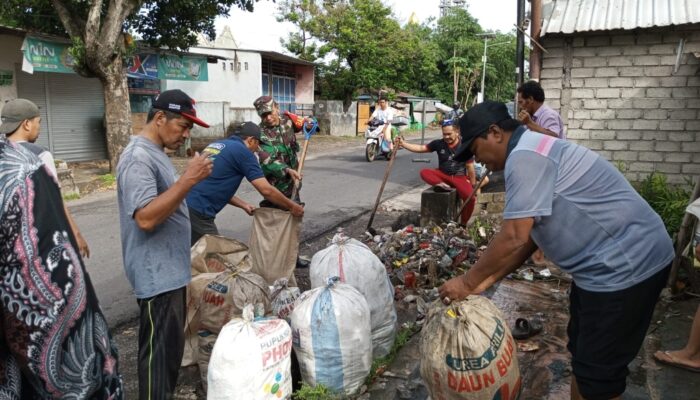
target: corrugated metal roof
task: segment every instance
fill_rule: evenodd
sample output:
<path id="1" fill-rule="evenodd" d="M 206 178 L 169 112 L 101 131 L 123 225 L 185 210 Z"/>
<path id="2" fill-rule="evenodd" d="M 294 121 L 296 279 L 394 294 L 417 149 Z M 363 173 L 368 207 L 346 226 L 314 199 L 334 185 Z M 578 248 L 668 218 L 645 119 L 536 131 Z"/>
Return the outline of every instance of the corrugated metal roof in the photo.
<path id="1" fill-rule="evenodd" d="M 628 30 L 640 28 L 660 27 L 696 23 L 700 23 L 700 0 L 543 0 L 543 16 L 542 35 L 556 33 L 568 33 L 619 29 Z"/>

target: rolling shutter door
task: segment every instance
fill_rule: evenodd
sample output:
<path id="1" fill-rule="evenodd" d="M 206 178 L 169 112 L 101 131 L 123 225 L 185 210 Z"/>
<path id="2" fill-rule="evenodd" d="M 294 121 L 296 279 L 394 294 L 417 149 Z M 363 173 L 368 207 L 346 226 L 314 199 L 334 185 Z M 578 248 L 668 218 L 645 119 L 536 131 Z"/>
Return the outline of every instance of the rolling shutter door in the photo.
<path id="1" fill-rule="evenodd" d="M 18 70 L 16 74 L 18 97 L 27 99 L 33 102 L 39 107 L 41 115 L 41 125 L 39 137 L 36 143 L 41 146 L 53 152 L 51 141 L 51 133 L 49 129 L 48 122 L 46 95 L 46 73 L 39 73 L 29 74 Z"/>
<path id="2" fill-rule="evenodd" d="M 107 159 L 104 123 L 104 103 L 103 90 L 100 80 L 93 78 L 85 78 L 75 74 L 66 74 L 50 73 L 47 80 L 50 106 L 49 110 L 54 154 L 57 158 L 69 161 L 80 161 L 102 159 Z"/>

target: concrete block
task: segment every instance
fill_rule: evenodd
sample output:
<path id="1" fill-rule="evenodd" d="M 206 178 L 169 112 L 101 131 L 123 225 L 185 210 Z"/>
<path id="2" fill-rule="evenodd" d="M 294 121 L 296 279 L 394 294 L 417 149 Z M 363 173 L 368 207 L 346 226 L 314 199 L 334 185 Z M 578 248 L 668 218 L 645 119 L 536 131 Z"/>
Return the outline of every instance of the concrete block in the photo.
<path id="1" fill-rule="evenodd" d="M 597 150 L 596 153 L 597 153 L 602 157 L 607 160 L 611 160 L 613 152 L 611 151 L 601 150 Z"/>
<path id="2" fill-rule="evenodd" d="M 423 191 L 421 195 L 421 226 L 426 226 L 431 222 L 438 224 L 445 222 L 453 221 L 457 220 L 457 215 L 459 211 L 458 206 L 458 197 L 455 190 L 445 193 L 433 191 L 432 187 Z"/>
<path id="3" fill-rule="evenodd" d="M 667 180 L 669 184 L 678 185 L 683 185 L 687 184 L 686 177 L 686 176 L 681 174 L 678 174 L 674 175 L 668 175 Z"/>
<path id="4" fill-rule="evenodd" d="M 658 44 L 663 42 L 662 34 L 657 33 L 643 33 L 637 34 L 636 41 L 637 45 L 643 45 Z"/>
<path id="5" fill-rule="evenodd" d="M 587 47 L 588 46 L 606 46 L 610 45 L 611 40 L 609 35 L 600 35 L 602 36 L 597 36 L 587 37 L 585 41 Z"/>
<path id="6" fill-rule="evenodd" d="M 685 174 L 700 175 L 700 164 L 684 164 L 682 167 L 682 173 Z"/>
<path id="7" fill-rule="evenodd" d="M 617 46 L 608 46 L 604 47 L 601 47 L 597 48 L 596 52 L 598 56 L 604 57 L 613 56 L 619 56 L 623 55 L 623 50 L 624 48 Z"/>
<path id="8" fill-rule="evenodd" d="M 642 117 L 642 110 L 634 109 L 624 109 L 620 110 L 617 110 L 616 115 L 617 119 L 637 119 Z"/>
<path id="9" fill-rule="evenodd" d="M 667 152 L 680 152 L 680 143 L 676 142 L 662 141 L 657 141 L 655 145 L 655 149 L 656 151 Z"/>
<path id="10" fill-rule="evenodd" d="M 639 119 L 633 121 L 633 129 L 643 130 L 647 130 L 658 129 L 659 122 L 658 121 L 654 121 Z"/>
<path id="11" fill-rule="evenodd" d="M 546 48 L 552 47 L 555 48 L 559 48 L 563 47 L 564 41 L 565 40 L 561 37 L 554 37 L 549 36 L 542 38 L 542 45 Z"/>
<path id="12" fill-rule="evenodd" d="M 546 58 L 546 55 L 542 63 L 542 67 L 545 68 L 562 68 L 564 65 L 564 58 L 562 57 L 550 58 Z"/>
<path id="13" fill-rule="evenodd" d="M 569 82 L 569 86 L 573 89 L 579 88 L 583 88 L 584 86 L 584 79 L 580 78 L 571 78 Z"/>
<path id="14" fill-rule="evenodd" d="M 627 130 L 632 129 L 634 120 L 611 120 L 606 123 L 608 124 L 607 125 L 608 129 L 619 130 Z"/>
<path id="15" fill-rule="evenodd" d="M 675 110 L 671 111 L 669 115 L 670 119 L 685 120 L 695 120 L 698 113 L 697 110 L 693 109 L 686 109 L 684 110 Z"/>
<path id="16" fill-rule="evenodd" d="M 642 140 L 660 141 L 664 141 L 668 140 L 668 132 L 656 131 L 643 131 L 642 134 Z"/>
<path id="17" fill-rule="evenodd" d="M 554 78 L 561 79 L 563 75 L 563 73 L 561 69 L 555 68 L 548 68 L 550 69 L 545 69 L 541 71 L 541 79 L 550 78 Z"/>
<path id="18" fill-rule="evenodd" d="M 619 130 L 615 132 L 615 139 L 620 140 L 633 141 L 637 141 L 641 139 L 641 132 L 636 130 Z M 630 143 L 630 147 L 631 145 L 633 143 Z"/>
<path id="19" fill-rule="evenodd" d="M 585 82 L 585 86 L 591 88 L 607 88 L 609 84 L 608 83 L 608 79 L 606 78 L 588 78 L 584 80 Z"/>
<path id="20" fill-rule="evenodd" d="M 590 118 L 591 118 L 595 120 L 603 120 L 614 119 L 615 117 L 615 111 L 611 109 L 606 109 L 604 110 L 594 110 L 590 112 Z"/>
<path id="21" fill-rule="evenodd" d="M 639 154 L 639 161 L 658 162 L 664 161 L 663 160 L 663 155 L 664 154 L 651 151 L 647 152 L 648 151 L 640 151 Z"/>
<path id="22" fill-rule="evenodd" d="M 607 108 L 607 101 L 605 100 L 593 99 L 587 99 L 583 101 L 584 103 L 584 108 L 587 109 L 602 109 Z"/>
<path id="23" fill-rule="evenodd" d="M 644 119 L 651 120 L 664 120 L 668 118 L 668 112 L 667 110 L 659 109 L 653 109 L 649 110 L 645 110 L 643 116 Z"/>
<path id="24" fill-rule="evenodd" d="M 696 142 L 686 142 L 682 143 L 682 151 L 685 152 L 700 154 L 700 142 L 694 141 Z"/>
<path id="25" fill-rule="evenodd" d="M 583 140 L 579 141 L 579 144 L 592 150 L 602 150 L 603 148 L 603 142 L 599 140 Z"/>
<path id="26" fill-rule="evenodd" d="M 622 88 L 620 93 L 620 97 L 625 99 L 629 99 L 643 97 L 645 94 L 645 89 L 643 88 L 636 88 L 632 89 L 628 88 Z"/>
<path id="27" fill-rule="evenodd" d="M 561 89 L 562 87 L 562 81 L 558 79 L 548 79 L 546 80 L 541 80 L 540 84 L 545 91 L 549 89 Z"/>
<path id="28" fill-rule="evenodd" d="M 633 104 L 633 99 L 612 99 L 608 100 L 608 107 L 611 109 L 615 109 L 632 108 Z"/>
<path id="29" fill-rule="evenodd" d="M 685 126 L 685 121 L 661 121 L 659 124 L 659 129 L 663 131 L 682 131 Z M 669 140 L 671 140 L 671 135 L 669 132 Z"/>
<path id="30" fill-rule="evenodd" d="M 633 87 L 634 82 L 633 78 L 625 77 L 624 78 L 618 77 L 612 77 L 614 78 L 610 78 L 609 83 L 610 87 L 630 88 Z"/>
<path id="31" fill-rule="evenodd" d="M 629 150 L 638 152 L 643 151 L 653 151 L 654 147 L 654 141 L 632 141 L 629 145 Z"/>
<path id="32" fill-rule="evenodd" d="M 611 35 L 611 44 L 614 45 L 622 45 L 627 46 L 636 44 L 635 43 L 635 38 L 633 35 L 629 34 L 617 34 L 615 35 Z"/>
<path id="33" fill-rule="evenodd" d="M 692 157 L 692 153 L 684 153 L 680 152 L 678 153 L 669 153 L 665 155 L 665 161 L 668 162 L 675 162 L 684 163 L 691 162 Z"/>
<path id="34" fill-rule="evenodd" d="M 617 77 L 619 73 L 619 72 L 618 68 L 614 67 L 604 67 L 602 68 L 596 68 L 594 72 L 594 77 Z"/>
<path id="35" fill-rule="evenodd" d="M 700 121 L 698 120 L 694 120 L 696 121 L 688 121 L 686 124 L 686 129 L 689 131 L 700 131 Z"/>
<path id="36" fill-rule="evenodd" d="M 583 58 L 581 57 L 572 57 L 571 67 L 574 68 L 579 68 L 583 67 Z"/>
<path id="37" fill-rule="evenodd" d="M 650 88 L 646 89 L 646 97 L 653 98 L 670 98 L 672 93 L 672 89 L 670 88 Z"/>
<path id="38" fill-rule="evenodd" d="M 633 65 L 633 62 L 631 57 L 627 56 L 616 56 L 612 57 L 608 57 L 608 66 L 613 67 L 613 66 L 624 67 L 628 67 Z"/>
<path id="39" fill-rule="evenodd" d="M 571 73 L 572 78 L 589 78 L 594 76 L 595 70 L 594 68 L 572 68 Z"/>
<path id="40" fill-rule="evenodd" d="M 590 132 L 590 138 L 596 140 L 614 140 L 616 136 L 615 131 L 607 130 L 594 130 Z"/>
<path id="41" fill-rule="evenodd" d="M 692 132 L 669 132 L 669 139 L 670 141 L 679 142 L 692 142 L 696 140 L 696 134 Z M 662 125 L 663 123 L 664 122 L 673 122 L 671 121 L 662 121 Z"/>
<path id="42" fill-rule="evenodd" d="M 630 182 L 637 182 L 639 179 L 639 174 L 635 172 L 631 172 L 629 171 L 623 174 L 626 179 Z"/>
<path id="43" fill-rule="evenodd" d="M 692 76 L 694 77 L 687 77 L 687 86 L 690 86 L 695 87 L 700 86 L 700 77 L 696 76 Z M 678 77 L 678 79 L 684 78 L 682 77 Z"/>
<path id="44" fill-rule="evenodd" d="M 687 108 L 696 109 L 700 108 L 700 98 L 696 98 L 698 99 L 688 99 L 686 103 L 686 106 Z"/>
<path id="45" fill-rule="evenodd" d="M 698 96 L 698 88 L 696 87 L 687 87 L 683 88 L 672 88 L 672 94 L 673 98 L 697 98 Z"/>
<path id="46" fill-rule="evenodd" d="M 629 167 L 630 171 L 641 172 L 652 172 L 656 169 L 655 168 L 654 164 L 650 162 L 634 162 L 629 164 Z"/>
<path id="47" fill-rule="evenodd" d="M 644 68 L 644 75 L 651 77 L 666 77 L 671 76 L 673 70 L 673 66 L 650 66 Z"/>
<path id="48" fill-rule="evenodd" d="M 656 66 L 660 65 L 660 58 L 659 56 L 651 55 L 645 55 L 641 56 L 638 56 L 634 57 L 633 62 L 634 66 Z"/>
<path id="49" fill-rule="evenodd" d="M 569 129 L 566 131 L 567 137 L 567 139 L 571 139 L 582 140 L 590 139 L 590 134 L 588 130 L 578 129 Z"/>
<path id="50" fill-rule="evenodd" d="M 606 57 L 601 57 L 597 56 L 595 57 L 588 57 L 584 58 L 584 67 L 604 67 L 607 65 L 607 61 Z"/>
<path id="51" fill-rule="evenodd" d="M 636 161 L 638 158 L 638 152 L 634 151 L 614 151 L 613 154 L 612 160 L 617 161 Z"/>
<path id="52" fill-rule="evenodd" d="M 628 144 L 627 142 L 615 141 L 607 141 L 603 143 L 603 149 L 615 151 L 626 150 L 628 149 Z"/>
<path id="53" fill-rule="evenodd" d="M 659 100 L 651 99 L 645 99 L 641 98 L 643 99 L 633 99 L 633 102 L 634 108 L 649 109 L 657 109 L 659 106 L 660 102 Z"/>
<path id="54" fill-rule="evenodd" d="M 574 57 L 581 57 L 585 58 L 590 57 L 595 57 L 596 55 L 596 49 L 592 47 L 575 47 L 572 53 Z M 584 63 L 585 65 L 585 60 Z"/>
<path id="55" fill-rule="evenodd" d="M 681 164 L 680 164 L 664 162 L 662 163 L 657 163 L 656 166 L 656 170 L 657 172 L 661 172 L 665 174 L 677 174 L 681 172 Z"/>
<path id="56" fill-rule="evenodd" d="M 637 77 L 639 78 L 634 78 L 634 87 L 638 88 L 655 87 L 659 87 L 659 78 L 649 77 Z"/>
<path id="57" fill-rule="evenodd" d="M 572 110 L 573 112 L 573 118 L 578 119 L 586 119 L 591 118 L 591 111 L 583 110 Z"/>
<path id="58" fill-rule="evenodd" d="M 619 76 L 624 77 L 637 77 L 644 76 L 644 68 L 642 67 L 627 67 L 625 68 L 620 68 L 619 71 Z M 609 64 L 610 66 L 610 61 Z"/>
<path id="59" fill-rule="evenodd" d="M 602 88 L 596 90 L 596 97 L 601 99 L 612 98 L 620 98 L 621 90 L 618 88 Z"/>
<path id="60" fill-rule="evenodd" d="M 627 46 L 622 49 L 623 54 L 626 56 L 634 56 L 645 55 L 649 54 L 648 47 L 646 46 Z"/>
<path id="61" fill-rule="evenodd" d="M 547 89 L 545 92 L 545 97 L 547 100 L 547 104 L 551 106 L 552 108 L 551 101 L 553 99 L 560 99 L 561 97 L 561 89 Z"/>
<path id="62" fill-rule="evenodd" d="M 604 121 L 592 120 L 584 120 L 583 123 L 582 128 L 585 129 L 589 130 L 598 129 L 605 129 L 605 123 Z"/>
<path id="63" fill-rule="evenodd" d="M 687 100 L 683 99 L 665 99 L 661 101 L 660 107 L 666 109 L 683 109 L 687 107 Z"/>
<path id="64" fill-rule="evenodd" d="M 685 64 L 687 65 L 681 65 L 678 70 L 675 74 L 677 76 L 694 76 L 696 75 L 698 71 L 698 67 L 695 65 L 689 65 Z"/>
<path id="65" fill-rule="evenodd" d="M 660 85 L 664 87 L 681 87 L 690 86 L 688 83 L 690 78 L 682 76 L 675 76 L 671 77 L 662 77 L 660 80 Z"/>
<path id="66" fill-rule="evenodd" d="M 649 54 L 654 55 L 671 55 L 675 53 L 676 46 L 672 44 L 668 43 L 664 44 L 660 44 L 648 46 Z"/>
<path id="67" fill-rule="evenodd" d="M 594 98 L 594 91 L 591 89 L 572 89 L 571 94 L 572 98 L 587 99 Z"/>
<path id="68" fill-rule="evenodd" d="M 675 65 L 677 58 L 675 55 L 663 55 L 661 56 L 660 57 L 660 65 L 675 66 Z M 682 55 L 681 59 L 685 58 Z"/>

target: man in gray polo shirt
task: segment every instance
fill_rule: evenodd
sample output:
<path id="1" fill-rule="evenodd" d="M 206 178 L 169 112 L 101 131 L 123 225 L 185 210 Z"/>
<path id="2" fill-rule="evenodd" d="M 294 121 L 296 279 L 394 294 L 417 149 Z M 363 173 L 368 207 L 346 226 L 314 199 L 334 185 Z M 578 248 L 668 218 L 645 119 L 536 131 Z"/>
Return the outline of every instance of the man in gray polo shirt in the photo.
<path id="1" fill-rule="evenodd" d="M 154 102 L 145 126 L 140 133 L 132 138 L 122 154 L 117 168 L 118 200 L 120 215 L 122 250 L 126 275 L 132 286 L 140 308 L 139 349 L 138 359 L 139 399 L 157 399 L 172 398 L 184 349 L 184 325 L 186 313 L 186 285 L 191 281 L 190 262 L 190 225 L 185 198 L 190 189 L 212 172 L 212 161 L 198 153 L 192 158 L 182 176 L 177 180 L 175 169 L 163 149 L 177 149 L 187 138 L 194 123 L 204 127 L 209 126 L 197 117 L 193 100 L 179 89 L 162 92 Z"/>
<path id="2" fill-rule="evenodd" d="M 572 355 L 572 399 L 617 399 L 625 390 L 629 364 L 636 356 L 643 342 L 660 291 L 665 285 L 675 251 L 661 219 L 639 195 L 612 164 L 587 148 L 546 135 L 534 133 L 510 117 L 504 104 L 487 101 L 470 109 L 460 120 L 463 145 L 455 159 L 468 159 L 473 155 L 491 171 L 504 171 L 506 198 L 502 227 L 477 263 L 464 275 L 451 279 L 438 289 L 445 304 L 482 291 L 520 267 L 538 245 L 558 267 L 572 275 L 568 348 Z"/>

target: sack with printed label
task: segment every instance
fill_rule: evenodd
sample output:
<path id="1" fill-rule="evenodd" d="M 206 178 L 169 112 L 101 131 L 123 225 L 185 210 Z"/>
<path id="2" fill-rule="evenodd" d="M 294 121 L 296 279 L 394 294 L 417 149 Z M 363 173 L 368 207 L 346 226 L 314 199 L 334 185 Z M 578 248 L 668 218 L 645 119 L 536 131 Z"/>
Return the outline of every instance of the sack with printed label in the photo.
<path id="1" fill-rule="evenodd" d="M 498 308 L 489 300 L 481 296 L 468 296 L 465 300 L 446 306 L 438 301 L 432 304 L 422 330 L 419 348 L 421 360 L 420 373 L 433 400 L 490 400 L 494 399 L 509 400 L 519 399 L 521 380 L 516 352 L 516 346 L 509 329 Z"/>
<path id="2" fill-rule="evenodd" d="M 199 341 L 198 346 L 199 353 L 197 359 L 203 384 L 206 381 L 208 364 L 212 348 L 222 327 L 234 318 L 241 316 L 245 305 L 250 304 L 254 306 L 256 316 L 263 316 L 270 311 L 269 288 L 263 278 L 251 272 L 227 271 L 218 274 L 213 280 L 208 283 L 202 293 L 201 304 L 199 309 L 200 323 L 198 334 Z"/>
<path id="3" fill-rule="evenodd" d="M 291 314 L 294 308 L 294 304 L 296 300 L 300 295 L 300 291 L 298 287 L 289 287 L 287 278 L 281 278 L 276 280 L 271 290 L 271 301 L 272 315 L 278 318 L 283 319 L 289 323 Z"/>
<path id="4" fill-rule="evenodd" d="M 292 336 L 291 329 L 285 321 L 275 318 L 254 318 L 253 305 L 247 305 L 243 312 L 243 317 L 232 320 L 222 328 L 212 352 L 207 379 L 208 384 L 207 400 L 257 400 L 290 399 L 292 391 L 291 364 Z"/>
<path id="5" fill-rule="evenodd" d="M 370 370 L 372 358 L 370 317 L 369 307 L 363 295 L 350 285 L 339 283 L 339 278 L 330 278 L 327 285 L 302 293 L 295 305 L 291 318 L 294 350 L 298 360 L 303 381 L 313 386 L 321 384 L 340 394 L 351 395 L 357 392 L 362 386 Z"/>
<path id="6" fill-rule="evenodd" d="M 373 358 L 383 357 L 389 353 L 395 341 L 397 317 L 394 304 L 394 292 L 393 287 L 386 272 L 386 268 L 376 255 L 365 245 L 357 240 L 349 238 L 341 233 L 334 235 L 330 246 L 316 253 L 312 259 L 310 269 L 311 288 L 324 286 L 328 276 L 339 276 L 341 282 L 351 285 L 364 295 L 370 308 L 370 316 L 372 331 Z"/>

